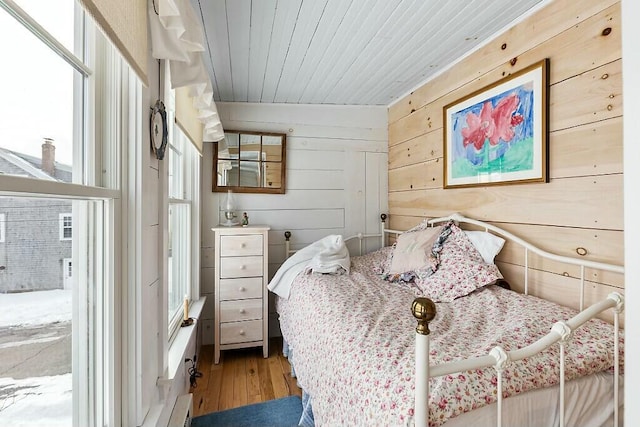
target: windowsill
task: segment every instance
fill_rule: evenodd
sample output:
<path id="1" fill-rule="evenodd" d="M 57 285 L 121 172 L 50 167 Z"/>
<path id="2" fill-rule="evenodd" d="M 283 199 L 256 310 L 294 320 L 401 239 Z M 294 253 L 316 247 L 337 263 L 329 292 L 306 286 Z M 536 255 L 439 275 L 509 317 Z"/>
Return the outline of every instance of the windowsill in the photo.
<path id="1" fill-rule="evenodd" d="M 158 380 L 158 385 L 169 383 L 174 379 L 180 367 L 183 363 L 185 357 L 191 357 L 194 355 L 184 355 L 188 347 L 191 340 L 197 332 L 197 325 L 206 300 L 206 296 L 202 296 L 199 300 L 193 302 L 190 307 L 189 314 L 194 320 L 191 326 L 180 327 L 174 339 L 169 348 L 168 357 L 168 365 L 166 375 Z"/>

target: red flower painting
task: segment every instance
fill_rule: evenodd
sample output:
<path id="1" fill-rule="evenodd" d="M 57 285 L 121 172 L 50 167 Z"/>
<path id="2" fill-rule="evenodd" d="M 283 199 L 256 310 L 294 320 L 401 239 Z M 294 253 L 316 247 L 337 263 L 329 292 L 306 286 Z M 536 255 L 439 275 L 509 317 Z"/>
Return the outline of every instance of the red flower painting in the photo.
<path id="1" fill-rule="evenodd" d="M 490 100 L 484 103 L 479 115 L 469 112 L 466 117 L 467 127 L 460 130 L 463 137 L 463 146 L 466 147 L 472 143 L 476 150 L 481 150 L 487 140 L 494 146 L 498 144 L 501 140 L 505 142 L 510 142 L 513 138 L 515 134 L 513 128 L 523 122 L 523 116 L 515 113 L 521 99 L 514 93 L 501 99 L 494 108 Z"/>
<path id="2" fill-rule="evenodd" d="M 548 128 L 546 117 L 548 110 L 548 60 L 545 59 L 444 106 L 443 110 L 444 126 L 444 188 L 517 182 L 547 182 L 546 152 Z"/>

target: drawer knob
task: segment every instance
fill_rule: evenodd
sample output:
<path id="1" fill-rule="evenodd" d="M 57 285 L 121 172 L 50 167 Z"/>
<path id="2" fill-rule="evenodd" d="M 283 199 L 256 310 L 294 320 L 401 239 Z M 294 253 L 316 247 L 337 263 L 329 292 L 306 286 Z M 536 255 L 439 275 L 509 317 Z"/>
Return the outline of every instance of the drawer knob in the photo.
<path id="1" fill-rule="evenodd" d="M 247 311 L 243 308 L 239 309 L 239 311 L 241 314 L 245 314 L 246 312 Z"/>
<path id="2" fill-rule="evenodd" d="M 245 265 L 241 265 L 240 268 L 241 270 L 245 270 L 246 268 L 246 266 Z"/>
<path id="3" fill-rule="evenodd" d="M 242 286 L 240 288 L 239 286 L 239 291 L 242 292 L 246 291 L 246 288 Z"/>
<path id="4" fill-rule="evenodd" d="M 239 335 L 243 336 L 245 335 L 245 331 L 244 330 L 240 330 L 239 333 Z"/>
<path id="5" fill-rule="evenodd" d="M 246 244 L 245 243 L 241 243 L 240 247 L 243 248 L 247 247 L 246 246 Z"/>

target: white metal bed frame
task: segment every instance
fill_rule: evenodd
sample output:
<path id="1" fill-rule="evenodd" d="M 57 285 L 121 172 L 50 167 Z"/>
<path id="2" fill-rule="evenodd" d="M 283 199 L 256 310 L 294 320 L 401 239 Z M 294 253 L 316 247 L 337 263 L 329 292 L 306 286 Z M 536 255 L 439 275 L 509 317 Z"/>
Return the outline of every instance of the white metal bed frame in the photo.
<path id="1" fill-rule="evenodd" d="M 543 351 L 552 345 L 559 343 L 560 349 L 559 419 L 561 427 L 565 426 L 564 390 L 565 386 L 565 347 L 571 338 L 572 332 L 588 321 L 606 310 L 614 309 L 614 388 L 613 392 L 614 426 L 619 426 L 619 389 L 620 361 L 619 336 L 620 332 L 619 317 L 624 308 L 624 297 L 616 292 L 608 294 L 607 298 L 584 309 L 585 268 L 592 268 L 620 274 L 624 274 L 624 267 L 611 264 L 558 255 L 543 250 L 494 225 L 455 213 L 448 216 L 426 220 L 430 226 L 452 220 L 459 224 L 463 223 L 475 225 L 522 246 L 524 250 L 524 293 L 528 295 L 528 254 L 532 252 L 544 258 L 580 267 L 580 313 L 568 320 L 555 323 L 548 334 L 528 346 L 516 350 L 506 351 L 500 346 L 493 347 L 486 355 L 465 360 L 430 366 L 429 361 L 429 322 L 436 316 L 436 305 L 428 298 L 415 298 L 411 308 L 413 315 L 417 319 L 415 361 L 416 372 L 415 383 L 415 408 L 414 417 L 416 426 L 428 426 L 429 378 L 442 376 L 468 370 L 492 367 L 497 371 L 497 426 L 502 427 L 502 372 L 509 363 L 529 357 Z M 362 255 L 362 241 L 367 238 L 381 238 L 381 245 L 385 247 L 387 234 L 398 235 L 404 232 L 386 228 L 386 214 L 381 214 L 381 231 L 377 234 L 365 234 L 361 233 L 345 238 L 344 242 L 359 239 L 359 254 Z M 285 248 L 287 257 L 296 251 L 290 248 L 291 233 L 287 231 L 285 235 Z"/>

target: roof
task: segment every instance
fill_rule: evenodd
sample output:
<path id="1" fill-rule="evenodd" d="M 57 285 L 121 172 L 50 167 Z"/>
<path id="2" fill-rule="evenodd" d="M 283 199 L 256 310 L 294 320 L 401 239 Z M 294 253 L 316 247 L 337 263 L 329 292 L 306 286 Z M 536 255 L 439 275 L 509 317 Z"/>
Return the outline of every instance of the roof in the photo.
<path id="1" fill-rule="evenodd" d="M 72 170 L 71 166 L 55 162 L 55 172 L 53 177 L 41 169 L 41 159 L 37 157 L 5 149 L 0 147 L 0 173 L 9 175 L 22 176 L 39 179 L 51 180 L 55 180 L 63 182 L 72 182 Z"/>

